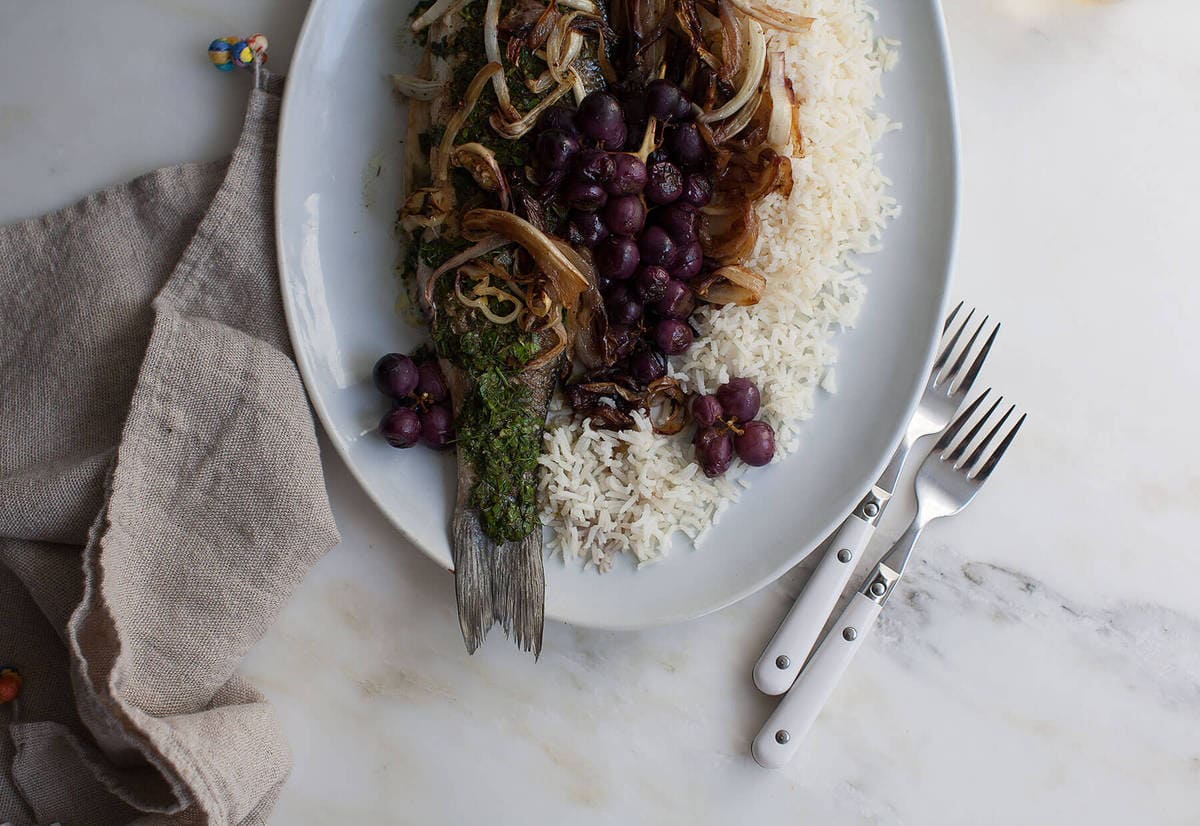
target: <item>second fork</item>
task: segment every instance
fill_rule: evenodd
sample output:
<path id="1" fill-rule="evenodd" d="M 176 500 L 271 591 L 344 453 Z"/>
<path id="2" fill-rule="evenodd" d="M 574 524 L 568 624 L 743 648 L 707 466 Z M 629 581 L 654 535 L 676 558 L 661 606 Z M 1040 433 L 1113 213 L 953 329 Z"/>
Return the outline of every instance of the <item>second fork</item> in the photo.
<path id="1" fill-rule="evenodd" d="M 984 391 L 944 432 L 918 471 L 915 481 L 917 512 L 910 526 L 868 576 L 805 667 L 793 687 L 777 707 L 753 741 L 752 754 L 758 763 L 767 768 L 780 768 L 788 762 L 811 727 L 902 576 L 914 546 L 924 527 L 932 520 L 956 514 L 969 504 L 1008 448 L 1026 418 L 1023 414 L 992 449 L 988 449 L 1016 408 L 1010 407 L 971 450 L 976 438 L 993 419 L 1002 399 L 996 401 L 960 441 L 958 436 L 990 391 Z"/>

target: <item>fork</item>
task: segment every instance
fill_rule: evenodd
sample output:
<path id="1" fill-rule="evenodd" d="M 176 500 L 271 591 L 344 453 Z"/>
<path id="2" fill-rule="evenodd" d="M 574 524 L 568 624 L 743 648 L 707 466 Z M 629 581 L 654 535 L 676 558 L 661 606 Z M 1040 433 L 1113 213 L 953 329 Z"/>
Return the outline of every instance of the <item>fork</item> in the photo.
<path id="1" fill-rule="evenodd" d="M 884 604 L 894 591 L 921 533 L 931 521 L 956 514 L 969 504 L 990 476 L 1027 417 L 1023 413 L 992 451 L 988 448 L 1015 410 L 1015 405 L 1009 407 L 969 455 L 963 458 L 982 430 L 993 418 L 1004 397 L 997 399 L 957 444 L 955 439 L 991 390 L 985 390 L 943 433 L 919 469 L 915 482 L 917 511 L 910 525 L 868 576 L 801 673 L 793 688 L 782 700 L 753 741 L 752 753 L 756 761 L 766 768 L 778 768 L 789 762 L 833 691 L 836 683 L 872 628 Z"/>
<path id="2" fill-rule="evenodd" d="M 943 431 L 969 393 L 1001 326 L 997 323 L 969 365 L 967 360 L 988 323 L 987 316 L 973 330 L 966 345 L 955 359 L 951 360 L 965 331 L 969 330 L 976 310 L 971 309 L 959 325 L 952 326 L 963 306 L 960 301 L 944 322 L 940 351 L 932 367 L 917 408 L 882 475 L 842 524 L 798 598 L 756 663 L 753 674 L 756 686 L 766 694 L 782 694 L 790 688 L 842 593 L 860 555 L 866 548 L 896 485 L 906 459 L 919 439 Z"/>

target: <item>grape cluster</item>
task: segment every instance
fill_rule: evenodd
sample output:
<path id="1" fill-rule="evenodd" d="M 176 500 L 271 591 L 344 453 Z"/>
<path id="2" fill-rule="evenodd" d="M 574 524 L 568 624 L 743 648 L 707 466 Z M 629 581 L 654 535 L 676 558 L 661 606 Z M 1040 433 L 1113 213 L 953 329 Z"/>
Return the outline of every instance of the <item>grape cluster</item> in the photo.
<path id="1" fill-rule="evenodd" d="M 772 460 L 775 451 L 774 432 L 768 423 L 755 419 L 760 407 L 760 394 L 756 385 L 747 379 L 734 377 L 718 388 L 717 393 L 697 397 L 692 404 L 693 417 L 698 427 L 694 440 L 697 460 L 705 474 L 710 477 L 720 476 L 730 467 L 734 453 L 745 463 L 752 466 L 766 465 Z"/>
<path id="2" fill-rule="evenodd" d="M 532 175 L 548 195 L 559 198 L 567 208 L 566 237 L 574 244 L 591 249 L 610 324 L 610 342 L 622 369 L 643 386 L 666 374 L 665 356 L 681 354 L 691 348 L 696 334 L 688 321 L 697 303 L 689 282 L 708 266 L 700 244 L 700 211 L 713 197 L 713 180 L 705 171 L 711 154 L 692 118 L 692 105 L 676 83 L 658 78 L 641 89 L 618 96 L 606 91 L 591 92 L 574 112 L 563 106 L 550 107 L 538 119 Z M 650 115 L 664 125 L 662 146 L 650 153 L 645 162 L 637 155 Z"/>
<path id="3" fill-rule="evenodd" d="M 448 401 L 449 395 L 445 377 L 435 358 L 429 357 L 418 361 L 407 355 L 390 352 L 379 359 L 372 370 L 375 387 L 392 401 L 392 407 L 383 417 L 379 426 L 380 433 L 389 444 L 397 448 L 409 448 L 420 442 L 434 449 L 446 449 L 453 441 L 453 418 Z"/>

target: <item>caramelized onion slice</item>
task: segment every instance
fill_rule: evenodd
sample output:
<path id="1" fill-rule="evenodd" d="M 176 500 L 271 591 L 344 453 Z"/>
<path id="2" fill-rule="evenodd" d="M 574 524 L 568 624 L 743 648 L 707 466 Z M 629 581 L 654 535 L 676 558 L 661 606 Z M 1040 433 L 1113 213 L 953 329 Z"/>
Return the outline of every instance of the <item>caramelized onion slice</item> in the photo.
<path id="1" fill-rule="evenodd" d="M 728 0 L 732 5 L 751 18 L 770 28 L 795 33 L 807 32 L 811 27 L 815 19 L 780 10 L 761 0 Z"/>
<path id="2" fill-rule="evenodd" d="M 437 96 L 445 87 L 445 82 L 421 78 L 414 75 L 402 74 L 391 74 L 390 79 L 395 90 L 404 97 L 415 100 L 428 101 Z"/>
<path id="3" fill-rule="evenodd" d="M 705 123 L 732 117 L 749 103 L 759 85 L 766 63 L 766 39 L 762 26 L 755 20 L 749 20 L 748 25 L 749 48 L 744 63 L 741 84 L 734 96 L 724 104 L 715 110 L 704 112 L 697 116 L 697 120 Z"/>
<path id="4" fill-rule="evenodd" d="M 745 267 L 734 265 L 719 268 L 708 275 L 694 287 L 697 296 L 711 304 L 747 306 L 756 304 L 760 301 L 767 283 L 763 276 Z"/>
<path id="5" fill-rule="evenodd" d="M 532 224 L 512 213 L 488 209 L 474 209 L 462 216 L 462 230 L 470 238 L 494 233 L 517 243 L 532 256 L 553 287 L 557 298 L 568 311 L 574 310 L 580 294 L 588 288 L 590 282 L 586 272 L 587 266 L 580 256 L 560 241 L 535 228 Z"/>
<path id="6" fill-rule="evenodd" d="M 487 191 L 496 193 L 499 199 L 501 210 L 509 210 L 510 191 L 505 177 L 492 150 L 475 141 L 454 147 L 452 158 L 454 165 L 466 169 L 481 188 Z"/>
<path id="7" fill-rule="evenodd" d="M 654 381 L 648 385 L 643 404 L 643 408 L 651 422 L 654 433 L 664 435 L 672 435 L 681 431 L 688 421 L 686 396 L 677 379 L 665 376 Z M 655 420 L 656 413 L 666 414 L 660 420 Z"/>

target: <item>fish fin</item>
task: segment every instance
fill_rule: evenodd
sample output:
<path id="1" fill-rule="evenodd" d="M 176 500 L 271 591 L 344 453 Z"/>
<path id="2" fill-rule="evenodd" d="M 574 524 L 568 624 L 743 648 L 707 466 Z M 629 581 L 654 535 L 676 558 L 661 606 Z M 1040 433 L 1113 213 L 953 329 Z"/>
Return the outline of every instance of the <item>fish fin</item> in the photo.
<path id="1" fill-rule="evenodd" d="M 532 651 L 537 659 L 540 655 L 543 633 L 545 584 L 544 580 L 542 531 L 539 526 L 527 536 L 517 542 L 506 542 L 496 547 L 492 573 L 493 604 L 495 620 L 501 624 L 506 634 L 524 651 Z"/>
<path id="2" fill-rule="evenodd" d="M 483 642 L 494 621 L 495 611 L 493 600 L 493 566 L 495 546 L 483 530 L 477 514 L 470 508 L 459 508 L 453 518 L 453 550 L 457 604 L 461 630 L 468 652 L 473 654 Z"/>

